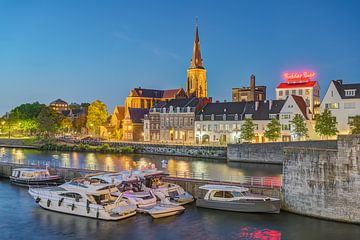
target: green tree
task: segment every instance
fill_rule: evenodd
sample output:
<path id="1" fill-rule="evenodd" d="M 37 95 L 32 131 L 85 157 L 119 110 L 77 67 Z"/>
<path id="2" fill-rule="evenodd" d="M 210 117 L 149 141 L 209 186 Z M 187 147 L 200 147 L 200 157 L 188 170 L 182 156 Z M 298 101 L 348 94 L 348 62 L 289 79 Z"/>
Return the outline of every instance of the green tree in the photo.
<path id="1" fill-rule="evenodd" d="M 245 142 L 251 142 L 255 137 L 255 135 L 254 130 L 255 126 L 252 120 L 252 119 L 247 118 L 244 122 L 241 127 L 241 131 L 240 138 Z"/>
<path id="2" fill-rule="evenodd" d="M 351 133 L 354 134 L 360 134 L 360 115 L 355 115 L 357 116 L 354 116 L 351 120 L 349 124 L 351 129 Z"/>
<path id="3" fill-rule="evenodd" d="M 317 132 L 321 137 L 325 136 L 327 140 L 329 136 L 333 136 L 337 134 L 338 131 L 336 126 L 337 124 L 336 118 L 332 116 L 331 111 L 327 109 L 325 109 L 325 111 L 321 114 L 316 115 L 315 120 L 315 132 Z"/>
<path id="4" fill-rule="evenodd" d="M 60 122 L 60 130 L 64 133 L 68 133 L 72 131 L 73 127 L 72 121 L 69 118 L 63 117 Z"/>
<path id="5" fill-rule="evenodd" d="M 68 108 L 73 110 L 74 109 L 80 109 L 81 107 L 79 104 L 75 103 L 70 103 L 68 107 Z"/>
<path id="6" fill-rule="evenodd" d="M 300 114 L 296 114 L 292 120 L 290 122 L 292 126 L 292 131 L 295 135 L 298 141 L 305 137 L 305 138 L 308 137 L 308 127 L 307 129 L 305 118 Z"/>
<path id="7" fill-rule="evenodd" d="M 73 128 L 76 133 L 81 133 L 83 128 L 87 127 L 86 126 L 87 119 L 86 115 L 83 114 L 78 117 L 74 119 L 73 124 Z"/>
<path id="8" fill-rule="evenodd" d="M 276 141 L 280 138 L 281 134 L 281 126 L 279 120 L 275 118 L 274 118 L 272 119 L 271 119 L 270 123 L 267 124 L 267 129 L 265 131 L 265 137 L 269 139 L 271 141 Z"/>
<path id="9" fill-rule="evenodd" d="M 37 119 L 39 125 L 39 129 L 43 136 L 47 137 L 51 137 L 52 136 L 60 129 L 61 123 L 63 116 L 53 110 L 49 107 L 44 107 L 41 111 L 38 116 Z"/>
<path id="10" fill-rule="evenodd" d="M 21 120 L 36 119 L 40 112 L 45 106 L 44 104 L 40 104 L 39 102 L 35 102 L 33 103 L 28 103 L 22 104 L 16 107 L 10 111 L 10 117 L 11 117 L 15 120 Z"/>
<path id="11" fill-rule="evenodd" d="M 95 100 L 97 101 L 92 102 L 88 108 L 88 113 L 86 126 L 90 131 L 91 132 L 97 134 L 95 135 L 99 135 L 100 131 L 100 126 L 104 125 L 106 122 L 109 115 L 105 104 L 99 100 Z"/>

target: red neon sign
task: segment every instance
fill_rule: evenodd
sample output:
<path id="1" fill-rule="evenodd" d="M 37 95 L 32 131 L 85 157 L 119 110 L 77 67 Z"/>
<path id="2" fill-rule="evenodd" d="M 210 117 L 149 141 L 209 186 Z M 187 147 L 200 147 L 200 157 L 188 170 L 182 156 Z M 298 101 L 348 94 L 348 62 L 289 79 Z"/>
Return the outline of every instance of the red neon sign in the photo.
<path id="1" fill-rule="evenodd" d="M 305 71 L 303 72 L 285 72 L 283 75 L 284 79 L 285 79 L 289 82 L 299 82 L 308 81 L 312 78 L 316 76 L 316 74 L 315 72 Z"/>

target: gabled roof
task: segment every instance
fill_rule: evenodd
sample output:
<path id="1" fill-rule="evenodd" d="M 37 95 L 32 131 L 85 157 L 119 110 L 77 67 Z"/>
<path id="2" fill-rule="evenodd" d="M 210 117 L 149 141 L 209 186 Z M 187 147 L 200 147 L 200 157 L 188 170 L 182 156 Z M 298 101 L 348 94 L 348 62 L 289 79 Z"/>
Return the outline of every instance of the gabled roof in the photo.
<path id="1" fill-rule="evenodd" d="M 214 120 L 223 120 L 223 115 L 226 114 L 226 120 L 235 120 L 235 115 L 238 114 L 238 120 L 244 119 L 246 116 L 246 114 L 251 114 L 253 120 L 269 120 L 269 114 L 279 114 L 286 100 L 270 100 L 270 101 L 262 101 L 257 102 L 253 101 L 249 102 L 231 102 L 213 103 L 209 103 L 204 106 L 199 112 L 195 118 L 199 121 L 201 113 L 203 116 L 203 120 L 211 120 L 211 115 L 214 115 Z M 270 102 L 271 101 L 271 108 L 270 107 Z M 256 105 L 258 105 L 255 111 Z"/>
<path id="2" fill-rule="evenodd" d="M 350 84 L 343 84 L 341 80 L 332 80 L 332 81 L 336 88 L 338 92 L 342 99 L 349 99 L 360 98 L 360 83 Z M 354 96 L 345 96 L 345 90 L 356 90 Z"/>
<path id="3" fill-rule="evenodd" d="M 134 88 L 131 92 L 133 96 L 137 97 L 156 98 L 175 98 L 178 93 L 182 90 L 182 88 L 174 89 L 163 90 L 151 89 L 146 89 L 142 88 L 138 87 L 140 88 Z"/>
<path id="4" fill-rule="evenodd" d="M 144 118 L 144 115 L 149 113 L 149 109 L 145 108 L 130 108 L 128 109 L 129 113 L 129 116 L 133 123 L 141 123 Z"/>
<path id="5" fill-rule="evenodd" d="M 284 82 L 279 84 L 276 88 L 278 89 L 279 88 L 299 88 L 310 87 L 314 87 L 317 83 L 317 81 L 307 81 L 309 82 L 297 83 L 290 83 L 292 84 L 286 83 Z"/>
<path id="6" fill-rule="evenodd" d="M 308 119 L 307 111 L 307 107 L 306 103 L 303 98 L 303 97 L 295 95 L 291 95 L 298 106 L 302 113 L 306 120 L 307 119 Z"/>
<path id="7" fill-rule="evenodd" d="M 49 104 L 51 105 L 56 104 L 66 104 L 67 106 L 68 103 L 61 99 L 58 99 L 53 101 Z"/>

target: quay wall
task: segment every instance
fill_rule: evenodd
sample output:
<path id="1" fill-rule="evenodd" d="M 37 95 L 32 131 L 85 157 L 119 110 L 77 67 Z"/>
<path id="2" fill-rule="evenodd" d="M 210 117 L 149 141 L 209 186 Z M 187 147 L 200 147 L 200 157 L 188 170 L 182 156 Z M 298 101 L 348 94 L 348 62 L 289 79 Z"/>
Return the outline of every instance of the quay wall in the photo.
<path id="1" fill-rule="evenodd" d="M 227 150 L 227 158 L 228 162 L 244 162 L 261 163 L 282 164 L 284 160 L 284 148 L 289 147 L 317 148 L 324 149 L 337 149 L 337 140 L 324 140 L 322 141 L 308 141 L 286 142 L 260 143 L 258 144 L 229 144 Z"/>
<path id="2" fill-rule="evenodd" d="M 296 213 L 316 217 L 332 220 L 354 223 L 360 224 L 360 136 L 338 136 L 337 149 L 302 148 L 296 147 L 285 147 L 283 170 L 283 209 Z"/>

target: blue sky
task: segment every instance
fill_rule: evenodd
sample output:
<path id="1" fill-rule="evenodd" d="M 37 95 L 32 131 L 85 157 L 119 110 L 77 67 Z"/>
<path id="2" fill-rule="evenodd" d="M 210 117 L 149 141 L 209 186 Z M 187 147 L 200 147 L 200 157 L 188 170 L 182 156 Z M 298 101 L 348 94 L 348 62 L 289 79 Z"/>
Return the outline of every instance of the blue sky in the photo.
<path id="1" fill-rule="evenodd" d="M 231 88 L 248 85 L 249 74 L 255 73 L 257 84 L 268 85 L 268 98 L 274 98 L 276 85 L 281 81 L 281 74 L 286 70 L 296 70 L 309 69 L 316 71 L 323 95 L 331 79 L 343 79 L 346 83 L 359 82 L 360 60 L 360 26 L 359 1 L 298 1 L 294 0 L 182 1 L 96 1 L 86 0 L 36 1 L 0 0 L 0 115 L 20 103 L 37 101 L 48 103 L 54 99 L 61 98 L 69 102 L 90 102 L 96 99 L 104 101 L 112 112 L 113 107 L 123 103 L 131 88 L 139 86 L 158 89 L 185 87 L 186 71 L 190 63 L 195 29 L 195 18 L 198 17 L 202 55 L 207 72 L 209 95 L 218 100 L 231 99 Z"/>

